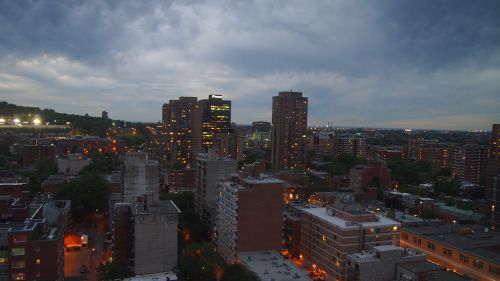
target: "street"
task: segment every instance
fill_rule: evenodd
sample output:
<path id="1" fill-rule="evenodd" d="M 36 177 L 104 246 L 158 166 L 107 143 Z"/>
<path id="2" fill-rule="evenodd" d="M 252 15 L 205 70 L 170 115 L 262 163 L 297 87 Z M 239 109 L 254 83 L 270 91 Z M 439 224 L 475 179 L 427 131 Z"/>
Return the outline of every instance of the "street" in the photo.
<path id="1" fill-rule="evenodd" d="M 102 261 L 102 257 L 105 250 L 103 244 L 106 238 L 107 226 L 107 216 L 94 216 L 90 228 L 88 225 L 79 227 L 79 231 L 89 235 L 89 242 L 87 247 L 83 247 L 78 250 L 65 250 L 65 277 L 70 277 L 86 275 L 89 281 L 96 281 L 96 269 Z M 89 272 L 82 275 L 81 270 L 82 266 L 86 266 Z M 66 234 L 70 236 L 75 234 Z"/>

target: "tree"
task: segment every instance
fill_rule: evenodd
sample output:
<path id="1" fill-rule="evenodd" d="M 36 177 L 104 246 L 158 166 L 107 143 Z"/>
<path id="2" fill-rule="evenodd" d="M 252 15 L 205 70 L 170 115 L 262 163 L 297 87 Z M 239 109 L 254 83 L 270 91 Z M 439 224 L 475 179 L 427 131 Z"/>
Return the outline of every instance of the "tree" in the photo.
<path id="1" fill-rule="evenodd" d="M 258 281 L 260 280 L 258 276 L 254 273 L 250 271 L 243 266 L 239 264 L 233 264 L 228 266 L 224 269 L 224 273 L 221 279 L 221 281 Z"/>
<path id="2" fill-rule="evenodd" d="M 123 279 L 129 277 L 133 275 L 131 271 L 125 266 L 122 266 L 114 262 L 110 262 L 112 263 L 101 264 L 98 268 L 97 266 L 97 277 L 99 281 L 111 281 L 117 279 Z"/>
<path id="3" fill-rule="evenodd" d="M 110 191 L 111 193 L 111 186 L 102 176 L 96 173 L 87 173 L 70 182 L 64 183 L 56 194 L 56 198 L 59 199 L 71 200 L 71 204 L 74 217 L 77 219 L 82 220 L 86 214 L 93 212 L 97 209 L 103 210 L 107 207 Z"/>

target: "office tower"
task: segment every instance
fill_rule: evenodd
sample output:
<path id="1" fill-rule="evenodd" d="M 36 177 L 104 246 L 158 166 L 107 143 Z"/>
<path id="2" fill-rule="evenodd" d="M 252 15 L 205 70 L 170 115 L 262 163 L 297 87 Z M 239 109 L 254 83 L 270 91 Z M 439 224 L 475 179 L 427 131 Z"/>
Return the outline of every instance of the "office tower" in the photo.
<path id="1" fill-rule="evenodd" d="M 360 135 L 343 135 L 336 138 L 335 148 L 337 156 L 347 155 L 351 155 L 357 158 L 366 158 L 367 154 L 367 142 L 366 138 Z"/>
<path id="2" fill-rule="evenodd" d="M 500 124 L 493 124 L 492 127 L 489 155 L 487 171 L 486 185 L 487 197 L 489 205 L 490 215 L 489 219 L 491 223 L 492 228 L 498 231 L 500 228 L 500 207 L 499 203 L 500 199 Z"/>
<path id="3" fill-rule="evenodd" d="M 231 101 L 227 100 L 223 100 L 222 95 L 214 95 L 209 95 L 208 99 L 199 101 L 198 104 L 200 112 L 201 124 L 201 146 L 205 152 L 208 148 L 212 148 L 214 144 L 214 139 L 216 135 L 225 130 L 231 128 Z"/>
<path id="4" fill-rule="evenodd" d="M 217 243 L 218 251 L 227 263 L 231 264 L 237 262 L 237 254 L 241 252 L 250 252 L 272 250 L 281 251 L 281 241 L 283 198 L 283 188 L 284 182 L 274 178 L 235 177 L 227 180 L 222 180 L 219 184 L 219 189 L 217 219 L 216 227 L 217 233 Z"/>
<path id="5" fill-rule="evenodd" d="M 133 203 L 137 201 L 137 198 L 141 197 L 144 195 L 152 195 L 155 201 L 159 201 L 159 165 L 157 161 L 148 160 L 147 153 L 137 152 L 126 153 L 125 162 L 124 189 L 124 201 Z"/>
<path id="6" fill-rule="evenodd" d="M 340 280 L 345 280 L 347 264 L 347 255 L 365 250 L 371 250 L 374 246 L 394 245 L 398 246 L 401 229 L 401 224 L 386 217 L 376 215 L 368 211 L 361 205 L 354 202 L 351 194 L 342 194 L 335 198 L 335 202 L 324 207 L 309 205 L 292 205 L 300 217 L 300 253 L 299 258 L 303 265 L 310 268 L 317 276 L 329 281 Z M 292 241 L 297 238 L 293 236 Z"/>
<path id="7" fill-rule="evenodd" d="M 306 163 L 306 155 L 305 146 L 307 127 L 307 118 L 308 98 L 302 96 L 302 92 L 280 92 L 278 96 L 273 96 L 272 121 L 272 168 L 278 170 L 285 169 L 304 170 Z"/>
<path id="8" fill-rule="evenodd" d="M 166 159 L 165 159 L 168 164 L 173 164 L 177 163 L 185 165 L 193 163 L 196 153 L 200 152 L 201 148 L 200 121 L 197 115 L 197 97 L 181 97 L 177 100 L 170 100 L 169 103 L 163 105 L 163 122 L 165 126 L 163 134 L 163 140 Z"/>
<path id="9" fill-rule="evenodd" d="M 237 161 L 232 159 L 219 157 L 216 151 L 209 148 L 208 153 L 202 154 L 198 154 L 196 168 L 196 209 L 199 215 L 205 220 L 212 222 L 216 218 L 213 215 L 216 210 L 216 208 L 218 197 L 218 183 L 220 178 L 227 178 L 232 174 L 236 173 L 237 169 Z"/>

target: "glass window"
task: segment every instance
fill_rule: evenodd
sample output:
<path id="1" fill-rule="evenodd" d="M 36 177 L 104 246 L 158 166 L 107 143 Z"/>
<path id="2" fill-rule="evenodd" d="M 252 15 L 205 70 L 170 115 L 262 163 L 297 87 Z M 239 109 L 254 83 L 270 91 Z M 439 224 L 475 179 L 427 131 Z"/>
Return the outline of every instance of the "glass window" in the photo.
<path id="1" fill-rule="evenodd" d="M 8 258 L 0 257 L 0 264 L 4 264 L 8 263 Z"/>
<path id="2" fill-rule="evenodd" d="M 12 268 L 16 268 L 17 269 L 21 268 L 25 268 L 25 260 L 16 260 L 12 261 Z"/>
<path id="3" fill-rule="evenodd" d="M 12 256 L 18 256 L 25 255 L 25 248 L 12 248 Z"/>
<path id="4" fill-rule="evenodd" d="M 13 273 L 12 276 L 12 280 L 25 280 L 25 273 Z"/>

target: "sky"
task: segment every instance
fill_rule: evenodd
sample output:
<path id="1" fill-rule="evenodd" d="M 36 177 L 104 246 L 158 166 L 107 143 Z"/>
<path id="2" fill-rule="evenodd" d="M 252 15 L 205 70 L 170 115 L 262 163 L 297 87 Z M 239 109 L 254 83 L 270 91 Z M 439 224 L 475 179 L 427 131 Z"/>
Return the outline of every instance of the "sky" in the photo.
<path id="1" fill-rule="evenodd" d="M 182 96 L 205 98 L 210 94 L 221 94 L 232 101 L 232 122 L 248 124 L 256 120 L 271 120 L 271 100 L 280 91 L 299 91 L 309 98 L 308 125 L 325 125 L 329 122 L 336 126 L 452 129 L 491 129 L 491 123 L 500 123 L 500 1 L 423 0 L 339 1 L 270 0 L 240 1 L 229 0 L 137 1 L 120 0 L 52 1 L 0 1 L 0 99 L 20 105 L 54 109 L 60 112 L 100 116 L 102 110 L 108 111 L 110 118 L 134 121 L 155 122 L 161 120 L 161 104 Z"/>

